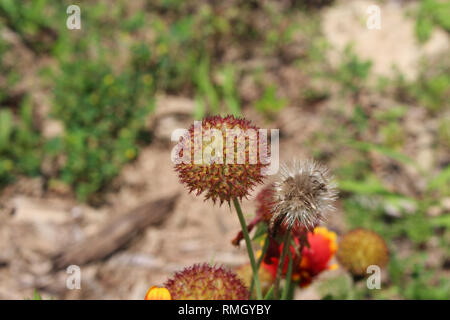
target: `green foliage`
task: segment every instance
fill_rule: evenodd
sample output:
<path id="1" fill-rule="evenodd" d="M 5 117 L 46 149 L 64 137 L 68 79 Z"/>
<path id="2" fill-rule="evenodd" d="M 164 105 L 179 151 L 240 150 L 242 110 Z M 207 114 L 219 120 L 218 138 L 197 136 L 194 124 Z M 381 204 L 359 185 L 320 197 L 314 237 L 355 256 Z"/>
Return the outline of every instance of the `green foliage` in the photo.
<path id="1" fill-rule="evenodd" d="M 16 120 L 12 112 L 8 108 L 0 109 L 0 187 L 14 181 L 16 175 L 24 174 L 27 175 L 36 175 L 40 173 L 41 152 L 39 148 L 41 143 L 39 133 L 34 130 L 32 120 L 32 107 L 29 100 L 25 99 L 20 108 L 20 112 Z"/>
<path id="2" fill-rule="evenodd" d="M 55 43 L 59 35 L 57 31 L 59 23 L 65 23 L 66 16 L 60 13 L 65 13 L 66 8 L 61 1 L 49 0 L 18 1 L 10 0 L 0 0 L 0 14 L 5 18 L 5 24 L 17 32 L 27 46 L 38 52 L 49 51 Z"/>
<path id="3" fill-rule="evenodd" d="M 33 300 L 43 300 L 41 296 L 37 290 L 35 290 L 33 296 Z"/>
<path id="4" fill-rule="evenodd" d="M 450 60 L 445 56 L 432 61 L 424 61 L 418 77 L 415 81 L 407 81 L 400 73 L 391 84 L 395 88 L 397 99 L 405 103 L 412 104 L 410 103 L 418 104 L 424 107 L 432 114 L 437 114 L 450 109 Z"/>
<path id="5" fill-rule="evenodd" d="M 450 164 L 436 175 L 430 178 L 428 184 L 428 191 L 433 193 L 433 192 L 438 194 L 439 195 L 447 196 L 450 195 Z"/>
<path id="6" fill-rule="evenodd" d="M 450 3 L 445 1 L 433 0 L 422 0 L 419 9 L 415 29 L 417 37 L 420 42 L 426 42 L 430 37 L 433 30 L 434 26 L 439 26 L 448 32 L 450 32 L 450 21 L 448 17 L 450 16 Z"/>
<path id="7" fill-rule="evenodd" d="M 361 61 L 352 51 L 351 47 L 347 47 L 344 53 L 343 61 L 342 62 L 338 69 L 332 77 L 337 81 L 341 83 L 343 88 L 351 93 L 358 93 L 363 87 L 365 83 L 368 78 L 372 63 L 371 61 Z"/>
<path id="8" fill-rule="evenodd" d="M 426 76 L 421 77 L 417 83 L 412 87 L 412 91 L 415 92 L 418 100 L 431 111 L 434 112 L 443 110 L 449 107 L 450 95 L 450 75 L 447 68 L 447 71 L 441 72 L 434 75 Z"/>
<path id="9" fill-rule="evenodd" d="M 440 144 L 441 145 L 446 148 L 450 149 L 450 119 L 448 118 L 441 118 L 439 122 L 438 132 L 438 136 Z"/>
<path id="10" fill-rule="evenodd" d="M 55 79 L 53 116 L 63 122 L 65 126 L 65 133 L 61 140 L 51 141 L 46 149 L 53 155 L 64 154 L 67 160 L 60 172 L 62 180 L 69 185 L 73 185 L 80 200 L 86 200 L 89 195 L 98 191 L 112 180 L 119 171 L 123 164 L 135 158 L 138 152 L 138 140 L 143 129 L 146 115 L 151 111 L 153 101 L 152 92 L 152 76 L 148 74 L 142 74 L 138 72 L 126 72 L 116 75 L 106 64 L 82 60 L 62 65 L 61 74 Z"/>
<path id="11" fill-rule="evenodd" d="M 197 88 L 196 92 L 197 100 L 196 118 L 202 118 L 206 113 L 206 106 L 209 106 L 209 114 L 216 114 L 225 113 L 237 116 L 241 116 L 240 101 L 237 91 L 235 78 L 236 77 L 234 68 L 228 65 L 219 70 L 217 76 L 218 80 L 217 83 L 212 82 L 208 60 L 202 60 L 196 72 L 194 81 Z"/>
<path id="12" fill-rule="evenodd" d="M 350 300 L 356 298 L 356 294 L 353 281 L 349 274 L 345 274 L 334 277 L 326 279 L 318 285 L 318 290 L 323 300 Z"/>
<path id="13" fill-rule="evenodd" d="M 413 255 L 403 259 L 398 259 L 396 255 L 392 255 L 388 270 L 389 269 L 390 278 L 399 293 L 406 299 L 422 299 L 443 300 L 447 300 L 450 289 L 450 280 L 446 278 L 440 277 L 436 278 L 433 271 L 426 267 L 426 255 Z"/>
<path id="14" fill-rule="evenodd" d="M 277 88 L 273 85 L 266 87 L 260 99 L 255 102 L 255 106 L 258 111 L 262 113 L 268 117 L 273 117 L 277 113 L 281 111 L 287 104 L 287 100 L 277 96 Z"/>
<path id="15" fill-rule="evenodd" d="M 25 300 L 44 300 L 44 299 L 39 292 L 35 289 L 33 293 L 33 297 L 31 299 L 29 298 L 25 298 Z M 50 297 L 50 300 L 53 300 L 53 297 Z"/>

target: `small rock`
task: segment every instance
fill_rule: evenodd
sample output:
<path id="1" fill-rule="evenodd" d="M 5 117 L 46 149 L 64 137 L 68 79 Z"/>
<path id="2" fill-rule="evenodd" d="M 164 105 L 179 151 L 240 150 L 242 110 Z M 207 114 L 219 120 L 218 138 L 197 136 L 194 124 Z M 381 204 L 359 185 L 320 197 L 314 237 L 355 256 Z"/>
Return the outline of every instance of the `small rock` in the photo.
<path id="1" fill-rule="evenodd" d="M 48 139 L 62 136 L 64 132 L 64 127 L 61 121 L 60 121 L 53 119 L 47 119 L 45 123 L 42 127 L 42 133 L 43 137 Z"/>
<path id="2" fill-rule="evenodd" d="M 431 217 L 436 217 L 441 215 L 442 213 L 442 208 L 439 206 L 431 206 L 427 211 L 427 215 Z"/>
<path id="3" fill-rule="evenodd" d="M 442 208 L 446 211 L 450 211 L 450 197 L 446 197 L 441 200 L 441 204 Z"/>

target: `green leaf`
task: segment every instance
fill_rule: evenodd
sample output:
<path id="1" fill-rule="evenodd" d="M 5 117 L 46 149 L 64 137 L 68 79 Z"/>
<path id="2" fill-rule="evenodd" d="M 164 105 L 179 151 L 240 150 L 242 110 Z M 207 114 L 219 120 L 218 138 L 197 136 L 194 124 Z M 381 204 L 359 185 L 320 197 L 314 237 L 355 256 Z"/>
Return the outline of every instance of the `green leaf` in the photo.
<path id="1" fill-rule="evenodd" d="M 450 179 L 450 166 L 448 166 L 443 170 L 436 176 L 429 181 L 428 185 L 428 189 L 432 191 L 439 189 L 439 188 L 448 186 Z"/>
<path id="2" fill-rule="evenodd" d="M 285 279 L 285 286 L 284 286 L 281 298 L 281 300 L 286 300 L 288 297 L 290 290 L 291 292 L 292 280 L 291 278 L 292 274 L 293 264 L 293 260 L 290 250 L 288 253 L 288 257 L 289 261 L 288 263 L 288 267 Z"/>
<path id="3" fill-rule="evenodd" d="M 34 290 L 33 299 L 34 300 L 42 300 L 42 298 L 40 294 L 39 294 L 37 290 Z"/>
<path id="4" fill-rule="evenodd" d="M 13 119 L 11 111 L 7 109 L 5 110 L 0 110 L 0 150 L 4 150 L 9 144 L 10 140 L 10 138 L 13 128 Z"/>
<path id="5" fill-rule="evenodd" d="M 371 195 L 382 194 L 382 195 L 393 194 L 388 191 L 374 175 L 371 175 L 365 178 L 367 179 L 362 181 L 350 180 L 339 180 L 338 186 L 340 190 L 357 194 Z"/>
<path id="6" fill-rule="evenodd" d="M 262 240 L 262 239 L 266 234 L 267 236 L 268 228 L 268 227 L 266 223 L 258 223 L 257 226 L 257 228 L 252 239 L 253 241 L 257 241 Z"/>
<path id="7" fill-rule="evenodd" d="M 274 285 L 272 285 L 264 297 L 263 301 L 264 300 L 273 300 L 273 297 Z"/>
<path id="8" fill-rule="evenodd" d="M 420 168 L 414 160 L 405 155 L 401 153 L 386 147 L 367 142 L 353 140 L 348 141 L 348 145 L 367 152 L 372 150 L 377 152 L 392 159 L 396 160 L 405 164 L 411 165 L 419 169 Z"/>
<path id="9" fill-rule="evenodd" d="M 441 216 L 432 218 L 430 221 L 431 225 L 434 227 L 440 227 L 449 228 L 450 230 L 450 212 L 449 212 L 447 213 L 446 213 Z"/>

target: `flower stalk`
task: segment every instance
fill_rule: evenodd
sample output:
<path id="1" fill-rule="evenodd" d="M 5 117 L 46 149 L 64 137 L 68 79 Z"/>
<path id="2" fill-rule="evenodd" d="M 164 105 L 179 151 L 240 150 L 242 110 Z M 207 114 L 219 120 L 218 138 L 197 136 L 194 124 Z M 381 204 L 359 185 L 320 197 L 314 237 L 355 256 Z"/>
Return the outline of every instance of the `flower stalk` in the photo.
<path id="1" fill-rule="evenodd" d="M 258 274 L 262 262 L 269 246 L 270 239 L 269 238 L 267 236 L 264 242 L 262 250 L 261 255 L 258 259 L 256 267 L 257 271 L 258 269 Z M 250 293 L 252 293 L 254 288 L 255 282 L 255 280 L 253 276 L 252 278 L 250 288 Z"/>
<path id="2" fill-rule="evenodd" d="M 282 273 L 284 266 L 286 256 L 288 251 L 290 247 L 291 229 L 289 228 L 286 232 L 283 238 L 283 247 L 281 255 L 279 261 L 276 276 L 274 287 L 274 298 L 277 299 L 279 298 L 279 289 L 281 278 Z"/>
<path id="3" fill-rule="evenodd" d="M 238 216 L 241 226 L 242 231 L 244 238 L 253 273 L 253 277 L 255 286 L 257 300 L 261 300 L 263 299 L 260 282 L 255 258 L 252 246 L 247 227 L 242 211 L 240 204 L 237 198 L 235 196 L 232 200 Z"/>

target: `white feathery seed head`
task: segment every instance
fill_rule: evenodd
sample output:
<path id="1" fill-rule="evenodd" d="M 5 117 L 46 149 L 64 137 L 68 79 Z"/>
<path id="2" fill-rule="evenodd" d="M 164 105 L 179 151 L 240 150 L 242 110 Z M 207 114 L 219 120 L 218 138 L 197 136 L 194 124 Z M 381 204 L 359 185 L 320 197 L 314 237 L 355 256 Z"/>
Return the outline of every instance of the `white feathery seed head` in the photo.
<path id="1" fill-rule="evenodd" d="M 298 161 L 294 160 L 290 165 L 283 164 L 280 169 L 280 176 L 278 180 L 274 185 L 274 200 L 273 217 L 271 223 L 271 228 L 277 228 L 282 224 L 291 229 L 295 225 L 302 226 L 308 230 L 312 230 L 321 222 L 325 220 L 327 212 L 334 210 L 333 204 L 337 197 L 338 192 L 332 176 L 326 167 L 313 160 L 308 160 Z"/>

